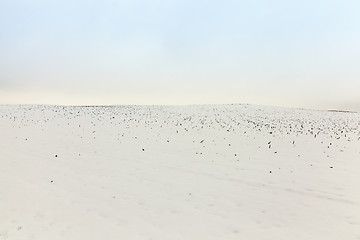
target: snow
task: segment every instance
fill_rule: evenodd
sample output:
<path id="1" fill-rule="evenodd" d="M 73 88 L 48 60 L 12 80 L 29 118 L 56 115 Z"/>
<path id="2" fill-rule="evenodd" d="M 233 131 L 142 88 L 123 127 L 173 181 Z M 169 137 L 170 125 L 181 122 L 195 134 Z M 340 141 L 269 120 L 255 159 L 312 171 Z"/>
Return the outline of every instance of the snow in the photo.
<path id="1" fill-rule="evenodd" d="M 82 107 L 30 105 L 2 105 L 0 112 L 0 239 L 157 239 L 197 239 L 277 239 L 360 239 L 360 113 L 335 112 L 247 105 L 144 106 L 114 106 Z"/>

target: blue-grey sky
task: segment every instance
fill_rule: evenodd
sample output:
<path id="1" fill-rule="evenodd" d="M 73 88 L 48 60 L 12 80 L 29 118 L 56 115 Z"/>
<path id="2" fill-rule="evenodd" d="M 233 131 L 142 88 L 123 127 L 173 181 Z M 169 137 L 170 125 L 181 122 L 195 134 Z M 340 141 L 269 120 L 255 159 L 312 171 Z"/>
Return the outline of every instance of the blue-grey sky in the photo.
<path id="1" fill-rule="evenodd" d="M 304 0 L 300 1 L 278 0 L 231 1 L 217 0 L 213 1 L 119 0 L 53 0 L 0 0 L 0 104 L 23 103 L 67 104 L 188 104 L 211 103 L 247 103 L 314 108 L 325 108 L 360 109 L 360 0 Z"/>

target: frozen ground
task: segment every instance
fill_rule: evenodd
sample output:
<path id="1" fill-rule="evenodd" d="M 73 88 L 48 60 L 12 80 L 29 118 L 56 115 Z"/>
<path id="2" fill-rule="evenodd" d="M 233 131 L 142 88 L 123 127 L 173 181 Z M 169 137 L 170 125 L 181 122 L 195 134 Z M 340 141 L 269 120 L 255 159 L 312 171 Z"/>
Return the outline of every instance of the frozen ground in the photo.
<path id="1" fill-rule="evenodd" d="M 252 239 L 256 240 L 323 239 L 360 239 L 360 114 L 354 113 L 315 111 L 246 105 L 176 106 L 63 107 L 59 106 L 0 106 L 0 239 L 32 239 L 36 240 L 75 239 L 93 240 L 106 239 L 202 240 Z"/>

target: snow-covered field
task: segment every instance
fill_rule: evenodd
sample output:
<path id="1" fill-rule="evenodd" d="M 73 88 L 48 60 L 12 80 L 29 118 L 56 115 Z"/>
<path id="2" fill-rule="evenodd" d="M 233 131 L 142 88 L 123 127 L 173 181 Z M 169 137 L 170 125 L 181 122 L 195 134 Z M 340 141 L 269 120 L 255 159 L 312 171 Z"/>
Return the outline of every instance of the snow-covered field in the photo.
<path id="1" fill-rule="evenodd" d="M 267 239 L 315 239 L 360 239 L 360 113 L 316 111 L 247 105 L 151 106 L 70 107 L 54 106 L 22 105 L 18 106 L 0 106 L 0 239 L 33 239 L 37 240 L 72 239 L 96 240 L 103 239 L 205 240 L 250 239 L 258 240 Z"/>

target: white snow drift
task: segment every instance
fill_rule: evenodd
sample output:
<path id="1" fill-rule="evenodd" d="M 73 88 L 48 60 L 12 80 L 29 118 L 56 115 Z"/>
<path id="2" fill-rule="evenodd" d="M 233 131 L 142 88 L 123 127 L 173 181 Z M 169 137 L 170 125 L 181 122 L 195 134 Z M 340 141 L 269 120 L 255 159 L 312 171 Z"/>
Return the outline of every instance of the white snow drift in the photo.
<path id="1" fill-rule="evenodd" d="M 272 239 L 327 239 L 360 239 L 360 113 L 316 111 L 245 105 L 167 106 L 129 106 L 77 107 L 22 105 L 18 106 L 0 106 L 0 239 L 52 239 L 128 239 L 183 240 Z"/>

